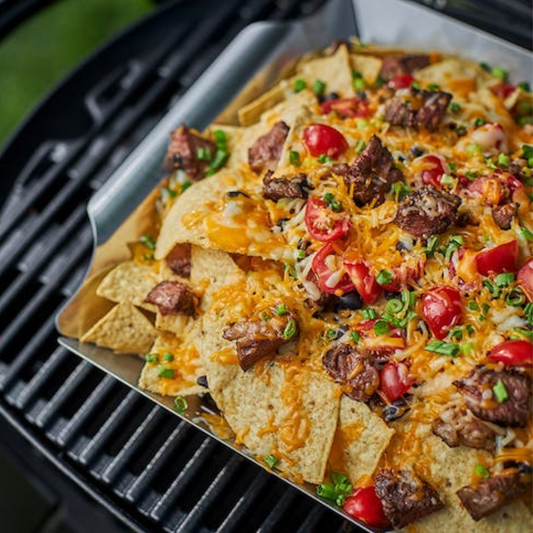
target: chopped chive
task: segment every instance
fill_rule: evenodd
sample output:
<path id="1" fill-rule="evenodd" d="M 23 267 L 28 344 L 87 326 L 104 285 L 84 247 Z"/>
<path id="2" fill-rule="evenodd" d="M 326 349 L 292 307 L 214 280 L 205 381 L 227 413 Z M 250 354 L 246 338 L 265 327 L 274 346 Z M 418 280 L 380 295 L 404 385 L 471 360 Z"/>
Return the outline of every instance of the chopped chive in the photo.
<path id="1" fill-rule="evenodd" d="M 146 235 L 142 235 L 139 239 L 142 244 L 146 247 L 151 250 L 155 250 L 156 246 L 156 242 L 155 241 L 149 234 L 144 234 Z"/>
<path id="2" fill-rule="evenodd" d="M 408 184 L 401 182 L 396 182 L 392 184 L 391 192 L 392 191 L 394 198 L 398 201 L 400 201 L 406 196 L 410 193 L 410 188 Z"/>
<path id="3" fill-rule="evenodd" d="M 270 469 L 272 469 L 278 464 L 279 460 L 273 455 L 270 455 L 266 457 L 265 456 L 264 461 Z"/>
<path id="4" fill-rule="evenodd" d="M 170 362 L 174 361 L 174 356 L 172 353 L 168 352 L 167 352 L 162 356 L 162 360 L 166 362 Z"/>
<path id="5" fill-rule="evenodd" d="M 159 361 L 158 356 L 157 354 L 147 353 L 145 356 L 145 361 L 149 363 L 155 363 Z"/>
<path id="6" fill-rule="evenodd" d="M 297 250 L 297 258 L 300 259 L 300 260 L 305 258 L 306 256 L 306 252 L 303 250 Z"/>
<path id="7" fill-rule="evenodd" d="M 475 474 L 484 479 L 488 479 L 490 476 L 489 470 L 484 466 L 478 463 L 475 467 Z"/>
<path id="8" fill-rule="evenodd" d="M 307 85 L 306 81 L 300 78 L 295 80 L 293 88 L 296 93 L 298 93 L 305 89 L 307 86 Z"/>
<path id="9" fill-rule="evenodd" d="M 457 113 L 457 112 L 461 111 L 461 106 L 457 103 L 455 102 L 451 102 L 449 106 L 450 111 Z"/>
<path id="10" fill-rule="evenodd" d="M 467 303 L 468 310 L 469 309 L 475 311 L 479 311 L 479 306 L 475 301 L 471 300 Z"/>
<path id="11" fill-rule="evenodd" d="M 376 278 L 376 281 L 381 285 L 386 285 L 392 282 L 393 276 L 391 272 L 385 269 L 382 269 L 378 274 Z"/>
<path id="12" fill-rule="evenodd" d="M 324 164 L 328 163 L 332 163 L 334 160 L 330 157 L 325 154 L 323 154 L 318 156 L 318 162 Z"/>
<path id="13" fill-rule="evenodd" d="M 362 314 L 363 318 L 368 319 L 372 319 L 376 318 L 377 315 L 375 310 L 371 308 L 367 308 L 362 310 Z"/>
<path id="14" fill-rule="evenodd" d="M 454 163 L 450 162 L 448 164 L 447 162 L 447 167 L 450 172 L 455 172 L 456 170 L 456 165 Z"/>
<path id="15" fill-rule="evenodd" d="M 350 337 L 353 343 L 356 344 L 360 341 L 360 336 L 358 332 L 356 331 L 352 331 L 350 335 Z"/>
<path id="16" fill-rule="evenodd" d="M 440 86 L 437 84 L 430 84 L 428 87 L 429 90 L 432 91 L 436 91 L 440 89 Z"/>
<path id="17" fill-rule="evenodd" d="M 502 380 L 500 379 L 492 388 L 497 400 L 500 404 L 504 403 L 509 397 L 507 390 Z"/>
<path id="18" fill-rule="evenodd" d="M 301 161 L 299 152 L 291 150 L 289 154 L 290 164 L 293 166 L 298 167 L 301 165 Z"/>
<path id="19" fill-rule="evenodd" d="M 386 321 L 382 320 L 378 320 L 374 325 L 374 332 L 378 335 L 382 335 L 386 334 L 389 330 L 389 325 Z"/>
<path id="20" fill-rule="evenodd" d="M 463 334 L 462 327 L 460 326 L 456 326 L 451 329 L 450 328 L 449 334 L 450 338 L 457 340 L 462 340 Z"/>
<path id="21" fill-rule="evenodd" d="M 324 94 L 326 87 L 326 83 L 323 81 L 318 79 L 313 83 L 312 87 L 312 91 L 318 96 L 322 96 Z"/>
<path id="22" fill-rule="evenodd" d="M 336 339 L 337 333 L 334 329 L 330 328 L 327 333 L 327 338 L 330 340 Z"/>
<path id="23" fill-rule="evenodd" d="M 274 307 L 274 311 L 276 315 L 281 316 L 282 316 L 288 313 L 289 312 L 288 307 L 284 304 L 279 304 Z"/>
<path id="24" fill-rule="evenodd" d="M 481 307 L 482 310 L 484 314 L 487 314 L 490 309 L 490 308 L 489 304 L 485 303 L 483 303 Z"/>
<path id="25" fill-rule="evenodd" d="M 227 147 L 227 138 L 226 133 L 222 130 L 218 129 L 213 132 L 214 137 L 217 148 L 225 150 Z"/>
<path id="26" fill-rule="evenodd" d="M 174 401 L 174 409 L 180 414 L 185 412 L 188 408 L 188 403 L 186 399 L 182 396 L 177 396 Z"/>
<path id="27" fill-rule="evenodd" d="M 340 212 L 342 209 L 342 204 L 340 201 L 336 200 L 334 195 L 330 192 L 324 194 L 323 199 L 323 200 L 327 206 L 335 212 Z"/>
<path id="28" fill-rule="evenodd" d="M 293 338 L 297 331 L 297 326 L 296 321 L 292 318 L 290 318 L 284 330 L 283 334 L 283 338 L 287 340 Z"/>
<path id="29" fill-rule="evenodd" d="M 460 351 L 459 345 L 438 340 L 435 340 L 428 343 L 424 349 L 427 351 L 437 353 L 441 355 L 451 356 L 454 357 L 458 355 Z"/>
<path id="30" fill-rule="evenodd" d="M 162 366 L 158 368 L 158 377 L 164 378 L 171 379 L 175 377 L 175 374 L 173 369 L 166 368 Z"/>
<path id="31" fill-rule="evenodd" d="M 506 287 L 508 286 L 515 281 L 515 275 L 512 273 L 502 273 L 497 275 L 494 279 L 495 284 L 500 287 Z"/>
<path id="32" fill-rule="evenodd" d="M 516 287 L 506 296 L 505 301 L 507 304 L 513 307 L 520 307 L 524 303 L 526 299 L 524 294 L 520 288 Z"/>
<path id="33" fill-rule="evenodd" d="M 401 300 L 396 299 L 392 299 L 387 302 L 386 306 L 386 310 L 390 313 L 394 314 L 398 313 L 403 310 L 404 305 Z"/>
<path id="34" fill-rule="evenodd" d="M 468 325 L 467 324 L 466 329 L 469 335 L 473 335 L 471 334 L 475 333 L 475 329 L 472 325 Z"/>
<path id="35" fill-rule="evenodd" d="M 475 127 L 479 127 L 483 126 L 486 122 L 483 118 L 479 117 L 474 120 L 474 125 Z"/>

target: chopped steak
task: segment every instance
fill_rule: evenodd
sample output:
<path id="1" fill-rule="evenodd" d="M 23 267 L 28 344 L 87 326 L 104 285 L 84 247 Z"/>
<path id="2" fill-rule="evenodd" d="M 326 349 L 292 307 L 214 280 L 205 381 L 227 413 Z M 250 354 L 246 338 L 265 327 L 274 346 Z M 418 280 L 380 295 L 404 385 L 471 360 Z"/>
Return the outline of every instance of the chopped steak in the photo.
<path id="1" fill-rule="evenodd" d="M 381 69 L 380 74 L 384 79 L 389 80 L 395 76 L 401 74 L 410 74 L 429 65 L 430 63 L 429 55 L 415 54 L 392 54 L 384 56 Z"/>
<path id="2" fill-rule="evenodd" d="M 366 356 L 359 353 L 349 344 L 339 344 L 326 353 L 322 361 L 325 369 L 331 377 L 337 381 L 347 385 L 349 389 L 348 396 L 357 401 L 366 402 L 370 399 L 379 386 L 379 373 Z"/>
<path id="3" fill-rule="evenodd" d="M 187 243 L 181 243 L 175 245 L 165 259 L 166 263 L 173 272 L 182 277 L 189 278 L 191 270 L 191 245 Z"/>
<path id="4" fill-rule="evenodd" d="M 466 378 L 452 382 L 465 398 L 466 406 L 474 415 L 483 420 L 506 426 L 516 426 L 525 427 L 527 423 L 532 383 L 530 377 L 513 370 L 492 370 L 482 366 L 478 366 L 470 372 Z M 501 381 L 509 397 L 499 404 L 493 389 Z"/>
<path id="5" fill-rule="evenodd" d="M 236 341 L 237 352 L 239 364 L 244 371 L 249 370 L 258 361 L 264 357 L 275 355 L 276 351 L 283 345 L 296 339 L 299 333 L 298 323 L 290 312 L 280 316 L 272 313 L 266 321 L 261 319 L 238 322 L 225 330 L 222 335 L 226 340 L 232 341 Z M 296 329 L 291 338 L 285 338 L 284 333 L 291 319 Z"/>
<path id="6" fill-rule="evenodd" d="M 435 131 L 438 127 L 453 96 L 449 93 L 438 91 L 430 91 L 411 89 L 409 98 L 397 96 L 387 101 L 385 108 L 385 118 L 391 125 L 416 128 L 423 127 L 430 131 Z"/>
<path id="7" fill-rule="evenodd" d="M 248 161 L 253 171 L 259 174 L 266 170 L 270 170 L 274 171 L 281 156 L 283 146 L 289 130 L 288 125 L 282 121 L 278 121 L 268 133 L 258 138 L 249 149 L 248 154 Z"/>
<path id="8" fill-rule="evenodd" d="M 285 198 L 300 198 L 304 199 L 308 197 L 308 185 L 306 175 L 302 173 L 297 174 L 291 177 L 272 178 L 272 171 L 269 171 L 265 176 L 263 180 L 263 198 L 275 201 Z"/>
<path id="9" fill-rule="evenodd" d="M 444 411 L 441 416 L 433 421 L 432 428 L 433 433 L 444 441 L 449 447 L 455 447 L 462 445 L 467 447 L 492 451 L 495 449 L 495 433 L 485 424 L 471 415 L 466 410 L 456 407 Z"/>
<path id="10" fill-rule="evenodd" d="M 492 208 L 492 216 L 495 222 L 501 229 L 506 230 L 510 229 L 512 222 L 513 218 L 518 214 L 519 203 L 508 203 L 501 206 L 496 206 Z"/>
<path id="11" fill-rule="evenodd" d="M 174 169 L 183 169 L 189 178 L 195 182 L 203 178 L 211 159 L 215 156 L 216 147 L 215 143 L 191 132 L 184 124 L 180 128 L 172 132 L 165 165 L 169 168 Z M 199 149 L 205 152 L 207 157 L 201 160 L 198 156 Z"/>
<path id="12" fill-rule="evenodd" d="M 525 477 L 516 472 L 504 475 L 497 475 L 484 480 L 479 481 L 478 487 L 467 486 L 463 487 L 456 492 L 464 506 L 473 519 L 477 521 L 484 517 L 489 515 L 496 511 L 506 504 L 518 498 L 525 493 L 528 487 Z"/>
<path id="13" fill-rule="evenodd" d="M 351 166 L 345 165 L 336 165 L 332 170 L 343 177 L 348 189 L 353 188 L 353 197 L 356 204 L 361 206 L 376 200 L 376 205 L 381 204 L 384 200 L 385 193 L 389 191 L 393 183 L 403 180 L 403 174 L 395 165 L 392 155 L 377 136 L 373 135 L 363 151 Z"/>
<path id="14" fill-rule="evenodd" d="M 406 470 L 394 471 L 390 469 L 381 469 L 375 477 L 375 491 L 383 506 L 384 513 L 393 526 L 398 529 L 408 524 L 444 508 L 444 504 L 440 499 L 437 492 L 426 482 L 417 477 L 411 472 Z"/>
<path id="15" fill-rule="evenodd" d="M 183 283 L 176 281 L 163 281 L 157 285 L 150 291 L 145 300 L 147 302 L 156 305 L 162 315 L 175 314 L 180 313 L 188 315 L 193 315 L 195 310 L 194 300 L 194 296 L 189 286 Z"/>
<path id="16" fill-rule="evenodd" d="M 421 187 L 403 199 L 399 205 L 398 209 L 394 222 L 405 231 L 419 238 L 427 238 L 432 235 L 441 233 L 457 221 L 457 209 L 461 203 L 461 199 L 457 196 L 439 191 L 431 185 Z"/>

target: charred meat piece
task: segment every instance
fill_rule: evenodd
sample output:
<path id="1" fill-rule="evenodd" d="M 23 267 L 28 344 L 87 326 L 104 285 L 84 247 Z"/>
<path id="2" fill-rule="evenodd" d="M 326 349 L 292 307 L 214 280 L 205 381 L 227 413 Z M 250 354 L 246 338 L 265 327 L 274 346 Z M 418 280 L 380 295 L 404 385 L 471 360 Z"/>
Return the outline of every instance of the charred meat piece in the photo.
<path id="1" fill-rule="evenodd" d="M 349 397 L 357 401 L 366 402 L 370 399 L 379 386 L 379 373 L 366 356 L 357 352 L 353 347 L 348 344 L 339 344 L 326 353 L 322 360 L 324 368 L 332 378 L 339 382 L 347 385 L 350 390 L 347 394 Z"/>
<path id="2" fill-rule="evenodd" d="M 332 170 L 343 177 L 348 189 L 353 188 L 353 197 L 356 204 L 360 206 L 365 205 L 376 199 L 376 205 L 382 204 L 385 194 L 389 191 L 393 183 L 403 180 L 403 174 L 395 165 L 392 155 L 377 136 L 373 135 L 363 151 L 351 166 L 345 165 L 336 165 Z"/>
<path id="3" fill-rule="evenodd" d="M 249 149 L 248 154 L 248 161 L 253 171 L 259 174 L 266 170 L 270 170 L 274 171 L 281 156 L 283 146 L 289 130 L 289 126 L 284 121 L 278 121 L 268 133 L 258 138 Z"/>
<path id="4" fill-rule="evenodd" d="M 495 447 L 495 434 L 489 427 L 479 420 L 470 415 L 466 410 L 457 407 L 449 409 L 442 413 L 440 417 L 434 420 L 432 426 L 432 430 L 435 435 L 439 437 L 450 447 L 456 447 L 460 445 L 472 448 L 489 450 L 493 451 Z"/>
<path id="5" fill-rule="evenodd" d="M 516 499 L 526 492 L 528 486 L 526 482 L 526 478 L 517 472 L 509 474 L 493 476 L 488 479 L 481 480 L 476 488 L 469 486 L 463 487 L 456 492 L 464 506 L 473 519 L 477 521 L 486 516 L 496 511 L 506 504 Z"/>
<path id="6" fill-rule="evenodd" d="M 375 477 L 375 491 L 383 506 L 384 513 L 393 526 L 398 529 L 402 528 L 406 525 L 444 508 L 444 504 L 440 499 L 438 493 L 426 482 L 417 477 L 414 473 L 406 470 L 395 471 L 391 469 L 381 469 Z"/>
<path id="7" fill-rule="evenodd" d="M 406 54 L 400 55 L 398 54 L 384 55 L 380 74 L 385 80 L 389 80 L 395 76 L 401 74 L 410 74 L 429 65 L 430 63 L 429 55 L 415 54 Z"/>
<path id="8" fill-rule="evenodd" d="M 461 203 L 461 199 L 457 196 L 439 191 L 431 185 L 421 187 L 403 199 L 399 205 L 398 209 L 394 222 L 405 231 L 417 237 L 425 239 L 432 235 L 441 233 L 457 221 L 458 212 L 458 208 Z"/>
<path id="9" fill-rule="evenodd" d="M 523 427 L 527 425 L 532 382 L 530 377 L 513 370 L 493 370 L 482 366 L 478 366 L 470 372 L 466 378 L 452 382 L 465 398 L 466 406 L 474 415 L 483 420 L 506 426 L 516 426 Z M 508 396 L 502 401 L 497 399 L 494 387 L 501 391 L 500 396 Z"/>
<path id="10" fill-rule="evenodd" d="M 166 263 L 173 272 L 182 277 L 189 278 L 191 270 L 191 245 L 187 243 L 181 243 L 175 245 L 165 259 Z"/>
<path id="11" fill-rule="evenodd" d="M 188 315 L 193 315 L 195 311 L 195 297 L 189 286 L 183 283 L 176 281 L 163 281 L 157 285 L 150 291 L 145 300 L 147 302 L 156 305 L 162 315 L 175 314 L 180 313 Z"/>
<path id="12" fill-rule="evenodd" d="M 308 197 L 308 185 L 306 175 L 302 173 L 296 174 L 295 176 L 289 177 L 272 178 L 272 171 L 269 171 L 265 176 L 263 180 L 263 198 L 275 201 L 285 198 L 299 198 L 304 199 Z"/>
<path id="13" fill-rule="evenodd" d="M 510 229 L 512 222 L 513 218 L 518 214 L 519 203 L 508 203 L 501 206 L 496 206 L 492 208 L 492 216 L 495 222 L 501 229 L 506 230 Z"/>
<path id="14" fill-rule="evenodd" d="M 438 91 L 430 91 L 411 89 L 410 95 L 408 99 L 397 96 L 387 101 L 385 108 L 385 115 L 386 121 L 395 126 L 410 127 L 417 128 L 424 127 L 430 131 L 434 131 L 438 128 L 441 121 L 453 96 L 449 93 Z"/>
<path id="15" fill-rule="evenodd" d="M 184 124 L 171 134 L 171 138 L 165 162 L 166 167 L 172 169 L 183 169 L 189 178 L 195 182 L 203 178 L 210 161 L 215 156 L 216 147 L 215 143 L 191 132 Z M 202 153 L 204 154 L 201 158 L 197 157 Z"/>
<path id="16" fill-rule="evenodd" d="M 289 312 L 282 316 L 272 315 L 268 314 L 268 319 L 262 319 L 238 322 L 225 330 L 222 335 L 224 339 L 231 341 L 236 341 L 237 353 L 239 364 L 244 371 L 249 370 L 258 361 L 264 357 L 275 355 L 276 351 L 283 345 L 289 342 L 295 341 L 299 334 L 298 324 L 294 316 Z M 289 334 L 287 332 L 291 330 Z"/>

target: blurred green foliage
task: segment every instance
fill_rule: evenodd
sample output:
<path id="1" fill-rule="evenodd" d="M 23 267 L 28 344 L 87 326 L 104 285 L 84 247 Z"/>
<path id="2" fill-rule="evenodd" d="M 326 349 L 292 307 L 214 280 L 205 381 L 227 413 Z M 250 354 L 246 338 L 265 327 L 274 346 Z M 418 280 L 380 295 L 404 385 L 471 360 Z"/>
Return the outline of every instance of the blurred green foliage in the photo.
<path id="1" fill-rule="evenodd" d="M 155 5 L 149 0 L 61 0 L 50 5 L 24 23 L 0 43 L 0 145 L 44 94 L 70 70 L 87 56 L 99 45 L 103 43 L 122 28 L 152 10 Z"/>

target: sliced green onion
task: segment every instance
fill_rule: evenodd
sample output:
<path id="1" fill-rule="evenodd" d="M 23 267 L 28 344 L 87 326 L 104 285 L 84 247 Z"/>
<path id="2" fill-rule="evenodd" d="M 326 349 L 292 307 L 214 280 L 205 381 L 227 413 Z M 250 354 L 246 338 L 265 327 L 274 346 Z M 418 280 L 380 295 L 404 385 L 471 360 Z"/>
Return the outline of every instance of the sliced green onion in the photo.
<path id="1" fill-rule="evenodd" d="M 467 129 L 464 125 L 460 125 L 455 128 L 455 132 L 458 136 L 462 136 L 466 135 L 467 131 Z"/>
<path id="2" fill-rule="evenodd" d="M 283 338 L 287 340 L 293 338 L 296 333 L 297 329 L 297 326 L 296 321 L 292 318 L 290 318 L 284 330 L 283 334 Z"/>
<path id="3" fill-rule="evenodd" d="M 312 87 L 312 91 L 318 96 L 320 96 L 324 94 L 326 87 L 326 83 L 323 81 L 318 79 L 313 83 Z"/>
<path id="4" fill-rule="evenodd" d="M 334 329 L 330 328 L 327 333 L 327 338 L 330 340 L 336 339 L 337 333 Z"/>
<path id="5" fill-rule="evenodd" d="M 403 310 L 404 305 L 400 300 L 396 299 L 392 299 L 387 302 L 386 306 L 386 310 L 391 313 L 395 314 L 398 313 Z"/>
<path id="6" fill-rule="evenodd" d="M 261 320 L 267 322 L 270 318 L 269 314 L 265 311 L 263 311 L 260 316 Z"/>
<path id="7" fill-rule="evenodd" d="M 222 130 L 218 129 L 213 132 L 213 134 L 217 148 L 222 149 L 226 149 L 227 147 L 227 138 L 226 133 Z"/>
<path id="8" fill-rule="evenodd" d="M 505 167 L 509 166 L 510 162 L 511 162 L 510 157 L 505 154 L 501 153 L 498 156 L 498 164 Z"/>
<path id="9" fill-rule="evenodd" d="M 521 157 L 526 160 L 533 158 L 533 146 L 531 145 L 524 144 L 523 146 L 522 144 L 522 155 Z"/>
<path id="10" fill-rule="evenodd" d="M 512 290 L 512 291 L 508 293 L 504 301 L 509 305 L 513 307 L 520 307 L 526 300 L 525 296 L 521 289 L 517 287 Z"/>
<path id="11" fill-rule="evenodd" d="M 279 304 L 274 307 L 274 311 L 276 315 L 281 316 L 282 316 L 288 313 L 288 307 L 284 304 Z"/>
<path id="12" fill-rule="evenodd" d="M 301 165 L 301 161 L 299 152 L 291 150 L 289 154 L 290 164 L 293 166 L 298 167 Z"/>
<path id="13" fill-rule="evenodd" d="M 295 266 L 285 262 L 284 266 L 284 270 L 288 277 L 295 280 L 298 279 L 298 274 L 296 269 Z"/>
<path id="14" fill-rule="evenodd" d="M 355 147 L 356 153 L 360 154 L 364 150 L 366 146 L 366 142 L 362 139 L 358 141 Z"/>
<path id="15" fill-rule="evenodd" d="M 507 390 L 504 384 L 501 379 L 500 379 L 492 388 L 497 400 L 500 404 L 504 403 L 509 397 Z"/>
<path id="16" fill-rule="evenodd" d="M 159 361 L 158 354 L 148 353 L 145 356 L 145 361 L 149 363 L 155 363 Z"/>
<path id="17" fill-rule="evenodd" d="M 174 401 L 174 409 L 180 414 L 185 412 L 188 408 L 188 403 L 186 399 L 182 396 L 177 396 Z"/>
<path id="18" fill-rule="evenodd" d="M 300 92 L 306 88 L 308 86 L 307 85 L 306 81 L 300 78 L 295 80 L 293 88 L 296 93 Z"/>
<path id="19" fill-rule="evenodd" d="M 192 184 L 192 182 L 186 181 L 185 182 L 181 184 L 181 192 L 185 192 Z"/>
<path id="20" fill-rule="evenodd" d="M 352 69 L 352 77 L 357 79 L 358 78 L 362 78 L 362 74 L 357 70 L 356 69 Z"/>
<path id="21" fill-rule="evenodd" d="M 457 103 L 455 102 L 451 102 L 449 106 L 450 111 L 456 113 L 461 111 L 461 106 Z"/>
<path id="22" fill-rule="evenodd" d="M 533 331 L 522 328 L 514 328 L 512 334 L 511 332 L 510 339 L 513 340 L 521 340 L 525 338 L 531 342 L 533 342 Z"/>
<path id="23" fill-rule="evenodd" d="M 498 298 L 501 294 L 501 289 L 497 286 L 492 283 L 489 279 L 484 279 L 483 282 L 483 286 L 485 286 L 489 291 L 491 293 L 493 297 Z"/>
<path id="24" fill-rule="evenodd" d="M 376 88 L 378 88 L 382 87 L 385 83 L 385 79 L 380 75 L 377 76 L 375 84 Z"/>
<path id="25" fill-rule="evenodd" d="M 164 378 L 171 379 L 175 377 L 175 373 L 173 369 L 166 368 L 162 366 L 158 368 L 158 377 Z"/>
<path id="26" fill-rule="evenodd" d="M 372 319 L 376 318 L 377 315 L 375 310 L 371 308 L 367 308 L 362 310 L 362 314 L 363 318 L 368 319 Z"/>
<path id="27" fill-rule="evenodd" d="M 475 333 L 475 328 L 471 325 L 470 324 L 466 326 L 466 329 L 469 335 L 473 335 L 471 334 Z"/>
<path id="28" fill-rule="evenodd" d="M 210 161 L 212 156 L 211 155 L 211 151 L 208 149 L 204 147 L 199 147 L 197 150 L 197 157 L 199 160 L 206 161 Z"/>
<path id="29" fill-rule="evenodd" d="M 486 314 L 490 309 L 490 305 L 486 303 L 483 303 L 481 307 L 482 311 Z"/>
<path id="30" fill-rule="evenodd" d="M 466 356 L 470 355 L 472 353 L 474 346 L 472 342 L 468 342 L 463 344 L 462 344 L 460 348 L 461 352 Z"/>
<path id="31" fill-rule="evenodd" d="M 506 80 L 508 76 L 508 72 L 501 67 L 497 66 L 496 66 L 492 68 L 491 73 L 494 77 L 498 78 L 504 81 Z"/>
<path id="32" fill-rule="evenodd" d="M 479 117 L 474 120 L 474 125 L 475 127 L 479 127 L 483 126 L 486 122 L 483 118 Z"/>
<path id="33" fill-rule="evenodd" d="M 440 89 L 440 86 L 437 84 L 433 84 L 435 83 L 428 85 L 428 89 L 431 91 L 436 91 Z"/>
<path id="34" fill-rule="evenodd" d="M 451 356 L 454 357 L 458 355 L 460 351 L 459 345 L 438 340 L 434 340 L 427 344 L 425 348 L 426 351 L 437 353 L 441 355 Z"/>
<path id="35" fill-rule="evenodd" d="M 481 148 L 479 144 L 473 143 L 475 144 L 469 144 L 465 149 L 465 153 L 470 156 L 476 153 L 481 153 Z"/>
<path id="36" fill-rule="evenodd" d="M 398 201 L 400 201 L 406 196 L 410 193 L 410 189 L 409 185 L 403 182 L 396 182 L 392 184 L 392 188 L 391 188 L 394 198 Z"/>
<path id="37" fill-rule="evenodd" d="M 455 172 L 456 170 L 456 165 L 453 163 L 449 162 L 448 164 L 447 162 L 447 167 L 450 172 Z"/>
<path id="38" fill-rule="evenodd" d="M 168 352 L 167 352 L 162 356 L 162 360 L 166 362 L 170 362 L 174 361 L 174 356 L 172 353 Z"/>
<path id="39" fill-rule="evenodd" d="M 490 476 L 489 470 L 484 466 L 478 463 L 475 467 L 475 474 L 484 479 L 488 479 Z"/>
<path id="40" fill-rule="evenodd" d="M 533 122 L 533 117 L 529 116 L 523 116 L 519 118 L 517 122 L 520 126 L 524 126 L 528 124 L 532 124 Z M 529 159 L 528 162 L 528 166 L 532 166 L 529 163 Z"/>
<path id="41" fill-rule="evenodd" d="M 465 175 L 470 181 L 474 181 L 477 177 L 477 175 L 476 173 L 471 171 L 467 171 L 465 174 Z"/>
<path id="42" fill-rule="evenodd" d="M 490 73 L 492 69 L 491 70 L 490 64 L 489 66 L 486 62 L 482 62 L 478 64 L 480 65 L 480 67 L 487 72 L 489 72 Z"/>
<path id="43" fill-rule="evenodd" d="M 500 287 L 506 287 L 508 286 L 515 281 L 515 275 L 512 273 L 502 273 L 497 275 L 494 279 L 495 284 Z"/>
<path id="44" fill-rule="evenodd" d="M 420 88 L 420 83 L 418 81 L 414 81 L 411 83 L 411 87 L 414 89 L 419 90 Z"/>
<path id="45" fill-rule="evenodd" d="M 493 170 L 498 170 L 498 168 L 495 164 L 491 158 L 486 158 L 486 160 L 485 161 L 488 167 Z"/>
<path id="46" fill-rule="evenodd" d="M 479 305 L 474 301 L 472 300 L 467 303 L 468 310 L 469 309 L 475 311 L 479 311 Z"/>
<path id="47" fill-rule="evenodd" d="M 378 320 L 374 325 L 374 332 L 378 335 L 382 335 L 386 334 L 389 330 L 389 325 L 386 321 L 382 320 Z"/>
<path id="48" fill-rule="evenodd" d="M 524 315 L 530 325 L 533 325 L 533 302 L 527 303 L 524 309 Z"/>
<path id="49" fill-rule="evenodd" d="M 523 81 L 519 83 L 518 82 L 517 87 L 526 92 L 530 92 L 530 86 L 528 82 L 527 81 Z"/>
<path id="50" fill-rule="evenodd" d="M 520 230 L 520 231 L 524 237 L 528 240 L 533 240 L 533 232 L 532 232 L 525 227 L 521 227 Z"/>
<path id="51" fill-rule="evenodd" d="M 146 235 L 142 235 L 139 239 L 142 244 L 146 247 L 151 250 L 155 250 L 156 246 L 156 243 L 154 239 L 148 234 L 144 234 Z"/>
<path id="52" fill-rule="evenodd" d="M 298 250 L 297 253 L 297 258 L 300 259 L 300 260 L 305 258 L 306 256 L 306 252 L 303 250 Z"/>
<path id="53" fill-rule="evenodd" d="M 358 332 L 356 331 L 352 331 L 350 335 L 351 340 L 356 344 L 360 341 L 360 336 Z"/>
<path id="54" fill-rule="evenodd" d="M 279 460 L 273 455 L 268 455 L 270 456 L 265 457 L 264 461 L 270 469 L 272 469 L 278 464 Z"/>
<path id="55" fill-rule="evenodd" d="M 335 501 L 337 496 L 337 493 L 332 485 L 326 484 L 322 484 L 317 487 L 317 495 L 322 498 L 327 500 L 331 500 Z"/>
<path id="56" fill-rule="evenodd" d="M 334 160 L 330 157 L 325 154 L 323 154 L 318 156 L 318 162 L 324 164 L 328 163 L 332 163 Z"/>
<path id="57" fill-rule="evenodd" d="M 381 285 L 385 285 L 390 284 L 393 278 L 393 274 L 389 271 L 385 269 L 382 269 L 378 274 L 376 278 L 376 281 Z"/>
<path id="58" fill-rule="evenodd" d="M 323 200 L 326 205 L 330 208 L 335 212 L 340 212 L 342 209 L 342 204 L 340 201 L 336 200 L 334 195 L 330 192 L 329 192 L 325 194 L 324 193 Z"/>
<path id="59" fill-rule="evenodd" d="M 355 78 L 353 81 L 353 86 L 356 91 L 360 91 L 365 89 L 366 84 L 363 78 Z"/>
<path id="60" fill-rule="evenodd" d="M 463 331 L 461 326 L 454 326 L 448 333 L 451 339 L 460 340 L 462 340 L 463 335 Z"/>

